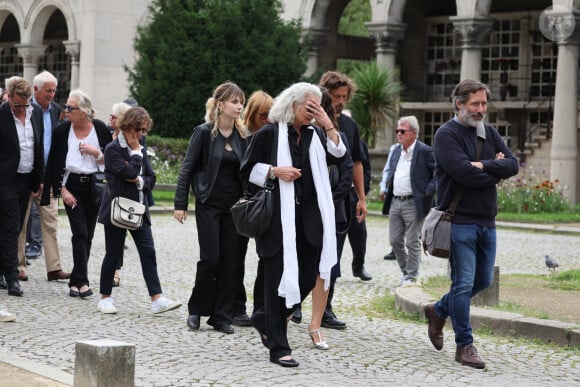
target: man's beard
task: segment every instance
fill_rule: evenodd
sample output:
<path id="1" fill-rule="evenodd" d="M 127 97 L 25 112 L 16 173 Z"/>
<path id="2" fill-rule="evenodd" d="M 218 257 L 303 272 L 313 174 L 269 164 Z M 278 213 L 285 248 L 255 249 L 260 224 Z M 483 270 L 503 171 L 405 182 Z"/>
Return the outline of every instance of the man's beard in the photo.
<path id="1" fill-rule="evenodd" d="M 459 119 L 465 124 L 472 127 L 476 127 L 484 120 L 485 116 L 485 114 L 474 113 L 470 113 L 465 109 L 464 108 L 459 110 L 458 115 Z"/>

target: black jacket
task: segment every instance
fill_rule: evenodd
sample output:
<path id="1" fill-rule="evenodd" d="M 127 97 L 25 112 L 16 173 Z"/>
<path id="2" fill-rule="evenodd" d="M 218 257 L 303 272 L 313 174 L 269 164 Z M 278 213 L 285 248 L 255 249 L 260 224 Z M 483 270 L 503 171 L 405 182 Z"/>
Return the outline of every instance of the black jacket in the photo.
<path id="1" fill-rule="evenodd" d="M 47 205 L 50 203 L 50 187 L 55 197 L 59 197 L 65 170 L 66 158 L 68 151 L 68 138 L 71 127 L 71 121 L 66 121 L 54 129 L 51 144 L 51 148 L 49 154 L 44 177 L 44 187 L 40 204 Z M 112 141 L 112 136 L 105 123 L 97 119 L 93 119 L 93 123 L 98 139 L 101 150 L 104 153 L 105 146 Z"/>
<path id="2" fill-rule="evenodd" d="M 220 166 L 225 145 L 225 140 L 222 135 L 214 136 L 210 133 L 214 123 L 210 122 L 201 125 L 195 128 L 191 137 L 186 154 L 179 173 L 174 202 L 174 210 L 187 210 L 190 186 L 197 201 L 204 203 L 208 199 L 212 192 Z M 241 162 L 249 140 L 242 138 L 235 128 L 229 138 L 231 147 L 238 158 Z"/>
<path id="3" fill-rule="evenodd" d="M 128 148 L 122 146 L 118 138 L 106 146 L 104 154 L 105 160 L 105 172 L 108 183 L 107 184 L 108 188 L 104 192 L 98 218 L 98 222 L 106 225 L 111 225 L 110 218 L 112 199 L 119 196 L 127 198 L 136 201 L 140 200 L 136 183 L 126 180 L 137 178 L 142 170 L 141 176 L 143 180 L 143 203 L 146 207 L 145 217 L 147 222 L 151 224 L 147 194 L 153 189 L 156 182 L 156 176 L 149 162 L 145 147 L 141 151 L 142 157 L 135 155 L 131 155 Z"/>

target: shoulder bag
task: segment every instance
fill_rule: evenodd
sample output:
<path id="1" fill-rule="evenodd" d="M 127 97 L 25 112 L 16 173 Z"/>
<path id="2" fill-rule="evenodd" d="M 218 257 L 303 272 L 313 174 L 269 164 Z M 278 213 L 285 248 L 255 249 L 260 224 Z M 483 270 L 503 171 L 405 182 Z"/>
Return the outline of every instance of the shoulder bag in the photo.
<path id="1" fill-rule="evenodd" d="M 421 234 L 422 245 L 425 253 L 432 256 L 442 258 L 449 258 L 451 251 L 451 225 L 455 210 L 463 193 L 464 187 L 460 187 L 455 193 L 452 202 L 447 210 L 440 210 L 435 207 L 431 208 L 424 221 Z M 476 160 L 479 160 L 483 141 L 478 137 Z"/>
<path id="2" fill-rule="evenodd" d="M 230 208 L 235 228 L 240 235 L 250 238 L 256 238 L 262 235 L 270 226 L 273 210 L 274 203 L 272 190 L 275 188 L 275 181 L 268 180 L 265 186 L 253 195 L 247 192 Z M 273 137 L 271 155 L 271 165 L 276 165 L 277 155 L 278 132 L 276 131 Z"/>
<path id="3" fill-rule="evenodd" d="M 123 197 L 114 197 L 111 204 L 111 215 L 110 219 L 112 224 L 120 228 L 131 230 L 137 230 L 143 225 L 143 218 L 146 210 L 146 206 L 139 202 Z"/>

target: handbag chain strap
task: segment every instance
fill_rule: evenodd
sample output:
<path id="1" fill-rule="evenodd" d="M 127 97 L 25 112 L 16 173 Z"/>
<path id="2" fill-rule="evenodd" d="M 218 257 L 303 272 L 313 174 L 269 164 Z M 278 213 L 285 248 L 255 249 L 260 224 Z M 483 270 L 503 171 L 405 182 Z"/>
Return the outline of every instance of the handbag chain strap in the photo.
<path id="1" fill-rule="evenodd" d="M 455 193 L 452 202 L 451 202 L 449 207 L 445 213 L 451 217 L 453 216 L 464 190 L 464 186 L 460 186 L 460 187 Z M 483 139 L 479 137 L 477 137 L 477 145 L 476 161 L 480 160 L 481 151 L 483 143 Z"/>

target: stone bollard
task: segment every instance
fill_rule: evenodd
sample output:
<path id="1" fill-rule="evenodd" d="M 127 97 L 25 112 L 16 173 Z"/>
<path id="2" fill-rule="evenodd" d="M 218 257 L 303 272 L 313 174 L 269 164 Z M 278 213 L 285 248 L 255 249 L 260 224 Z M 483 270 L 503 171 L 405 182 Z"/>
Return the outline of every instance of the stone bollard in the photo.
<path id="1" fill-rule="evenodd" d="M 493 271 L 492 283 L 491 283 L 490 287 L 482 291 L 472 298 L 471 305 L 478 306 L 494 306 L 499 304 L 499 266 L 494 266 Z"/>
<path id="2" fill-rule="evenodd" d="M 117 387 L 134 386 L 135 370 L 135 345 L 123 342 L 106 339 L 96 340 L 80 341 L 76 342 L 76 347 L 74 381 L 74 387 Z"/>

